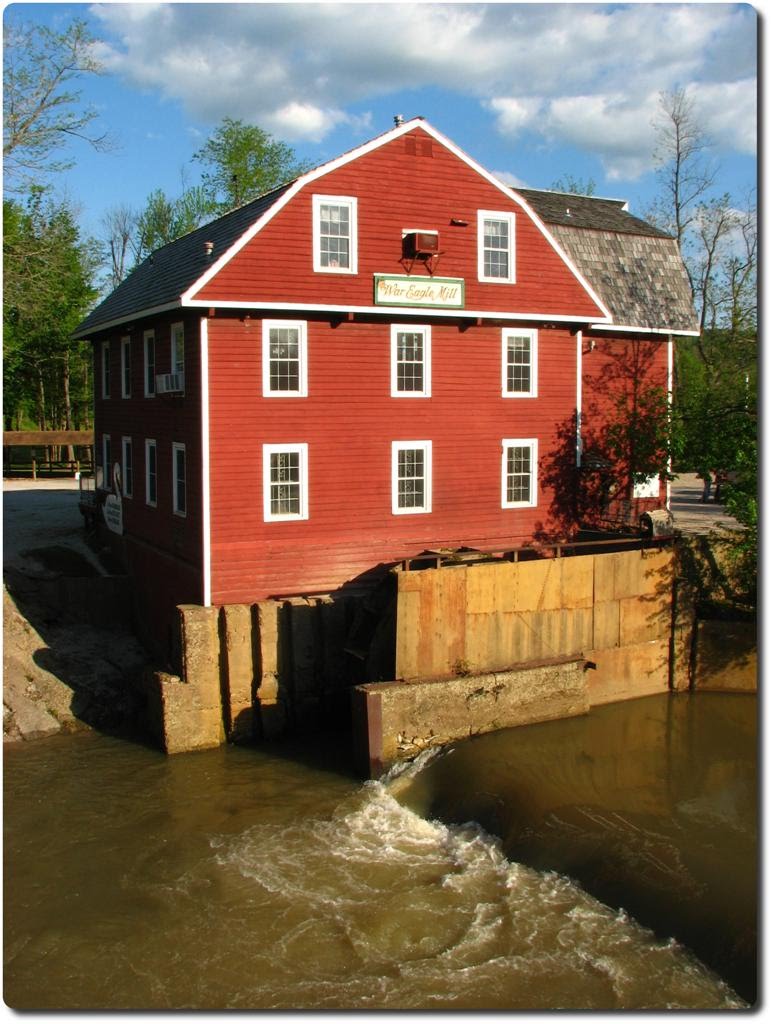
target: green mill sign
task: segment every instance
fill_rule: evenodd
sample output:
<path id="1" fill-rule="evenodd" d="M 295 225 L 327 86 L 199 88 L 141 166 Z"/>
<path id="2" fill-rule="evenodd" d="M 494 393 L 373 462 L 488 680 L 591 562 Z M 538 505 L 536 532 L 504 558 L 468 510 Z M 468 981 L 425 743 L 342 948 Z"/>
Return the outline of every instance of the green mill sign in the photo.
<path id="1" fill-rule="evenodd" d="M 374 304 L 379 305 L 398 305 L 437 308 L 460 309 L 464 307 L 464 280 L 451 278 L 417 278 L 408 276 L 386 275 L 376 274 L 374 280 Z"/>

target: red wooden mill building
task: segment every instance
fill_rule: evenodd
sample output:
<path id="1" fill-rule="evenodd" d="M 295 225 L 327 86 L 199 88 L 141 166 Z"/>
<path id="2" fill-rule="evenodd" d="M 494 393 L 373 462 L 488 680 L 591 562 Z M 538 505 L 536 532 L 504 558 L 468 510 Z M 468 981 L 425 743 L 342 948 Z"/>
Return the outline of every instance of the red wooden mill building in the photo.
<path id="1" fill-rule="evenodd" d="M 674 335 L 697 333 L 688 284 L 674 240 L 628 213 L 623 202 L 512 188 L 498 180 L 422 119 L 412 120 L 154 252 L 86 318 L 76 335 L 94 343 L 96 458 L 105 490 L 114 488 L 112 466 L 120 465 L 119 523 L 126 560 L 154 633 L 164 643 L 178 604 L 222 605 L 352 589 L 392 564 L 432 549 L 512 550 L 542 537 L 568 536 L 577 524 L 576 488 L 605 466 L 605 496 L 597 516 L 635 521 L 641 510 L 666 504 L 666 487 L 657 480 L 635 491 L 595 454 L 594 439 L 632 376 L 668 387 Z"/>

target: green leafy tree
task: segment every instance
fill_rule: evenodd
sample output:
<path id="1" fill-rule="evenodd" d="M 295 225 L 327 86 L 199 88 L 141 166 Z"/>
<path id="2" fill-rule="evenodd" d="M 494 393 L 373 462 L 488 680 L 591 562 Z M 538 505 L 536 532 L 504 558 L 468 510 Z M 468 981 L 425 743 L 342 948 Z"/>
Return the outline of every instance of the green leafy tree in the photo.
<path id="1" fill-rule="evenodd" d="M 281 184 L 294 178 L 308 169 L 308 165 L 296 160 L 293 149 L 258 127 L 233 118 L 225 118 L 193 158 L 205 167 L 202 177 L 202 185 L 211 204 L 219 214 L 251 201 Z"/>
<path id="2" fill-rule="evenodd" d="M 82 243 L 70 207 L 45 199 L 42 190 L 36 190 L 25 207 L 13 200 L 4 200 L 4 415 L 8 427 L 34 421 L 40 429 L 77 428 L 90 422 L 90 351 L 70 337 L 93 301 L 96 293 L 92 283 L 97 265 L 92 246 Z"/>
<path id="3" fill-rule="evenodd" d="M 150 194 L 146 202 L 146 206 L 137 219 L 137 260 L 144 259 L 149 253 L 193 230 L 214 213 L 213 208 L 202 185 L 185 189 L 177 199 L 171 199 L 161 190 L 156 190 Z"/>

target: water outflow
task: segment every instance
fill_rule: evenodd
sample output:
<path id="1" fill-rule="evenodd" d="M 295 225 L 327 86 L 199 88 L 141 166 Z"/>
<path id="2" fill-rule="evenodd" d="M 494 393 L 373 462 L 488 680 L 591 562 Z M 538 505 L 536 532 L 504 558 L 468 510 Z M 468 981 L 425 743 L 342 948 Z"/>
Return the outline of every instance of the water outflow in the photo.
<path id="1" fill-rule="evenodd" d="M 266 749 L 230 748 L 169 759 L 137 746 L 97 736 L 77 736 L 5 751 L 5 1000 L 16 1009 L 641 1009 L 742 1007 L 744 1001 L 685 947 L 599 902 L 563 873 L 525 866 L 478 824 L 445 823 L 408 806 L 459 753 L 418 763 L 378 782 L 362 785 L 330 757 L 325 765 L 308 747 Z"/>
<path id="2" fill-rule="evenodd" d="M 280 913 L 259 943 L 283 966 L 277 979 L 262 986 L 258 998 L 263 1006 L 380 1009 L 537 1009 L 730 1008 L 744 1005 L 726 986 L 673 941 L 660 941 L 625 915 L 599 903 L 566 877 L 509 862 L 497 841 L 476 825 L 450 826 L 423 819 L 395 800 L 387 783 L 374 782 L 340 806 L 331 818 L 284 827 L 254 826 L 237 839 L 213 841 L 224 874 L 235 871 L 256 883 L 256 892 L 269 894 Z M 289 964 L 304 965 L 302 979 L 295 978 L 288 992 L 283 977 Z"/>

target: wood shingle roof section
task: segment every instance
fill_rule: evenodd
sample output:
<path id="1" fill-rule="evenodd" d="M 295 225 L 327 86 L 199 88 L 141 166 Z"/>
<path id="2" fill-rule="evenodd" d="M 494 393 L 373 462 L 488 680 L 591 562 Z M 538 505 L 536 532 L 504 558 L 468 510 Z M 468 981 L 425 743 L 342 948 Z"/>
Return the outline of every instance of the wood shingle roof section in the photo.
<path id="1" fill-rule="evenodd" d="M 675 239 L 656 227 L 628 213 L 624 200 L 605 199 L 562 193 L 516 188 L 516 192 L 526 201 L 545 224 L 580 272 L 598 293 L 612 314 L 614 325 L 667 333 L 697 333 L 698 327 L 688 277 Z"/>

